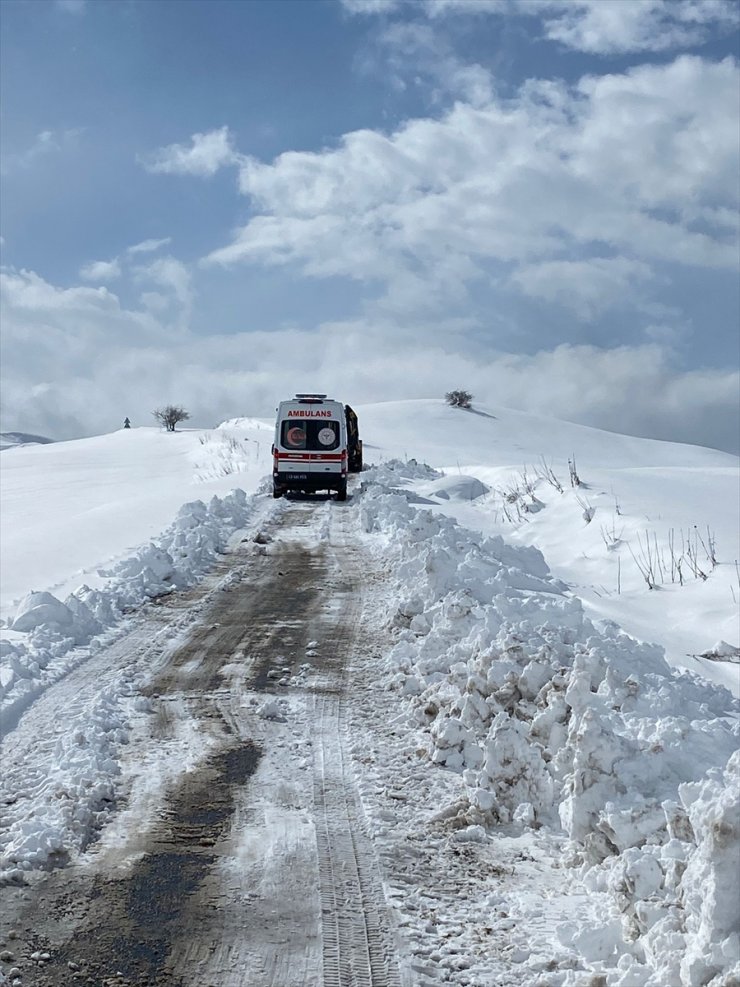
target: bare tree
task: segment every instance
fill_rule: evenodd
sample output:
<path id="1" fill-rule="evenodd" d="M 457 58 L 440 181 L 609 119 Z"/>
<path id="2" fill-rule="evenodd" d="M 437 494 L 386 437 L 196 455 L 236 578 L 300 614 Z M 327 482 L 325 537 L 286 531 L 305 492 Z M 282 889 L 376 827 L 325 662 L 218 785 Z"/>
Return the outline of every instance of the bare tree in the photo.
<path id="1" fill-rule="evenodd" d="M 189 420 L 190 416 L 186 410 L 177 406 L 169 405 L 153 411 L 153 415 L 158 422 L 165 427 L 167 431 L 174 432 L 176 424 L 180 422 Z"/>
<path id="2" fill-rule="evenodd" d="M 453 390 L 445 394 L 445 399 L 448 404 L 454 407 L 459 407 L 469 409 L 471 406 L 473 395 L 464 390 Z"/>

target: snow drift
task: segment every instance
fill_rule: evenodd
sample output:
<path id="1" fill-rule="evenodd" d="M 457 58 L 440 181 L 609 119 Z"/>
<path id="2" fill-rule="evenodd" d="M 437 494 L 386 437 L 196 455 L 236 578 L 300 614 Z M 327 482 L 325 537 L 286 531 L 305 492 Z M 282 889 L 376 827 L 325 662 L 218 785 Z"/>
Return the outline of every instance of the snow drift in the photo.
<path id="1" fill-rule="evenodd" d="M 214 496 L 207 505 L 201 501 L 193 501 L 182 506 L 171 526 L 157 539 L 144 546 L 109 570 L 101 573 L 107 580 L 99 590 L 83 585 L 61 601 L 48 592 L 30 592 L 20 603 L 10 630 L 26 633 L 25 639 L 0 641 L 0 715 L 2 719 L 2 735 L 10 729 L 33 698 L 85 658 L 88 646 L 100 647 L 105 642 L 94 639 L 117 626 L 125 615 L 147 601 L 193 585 L 205 574 L 225 548 L 230 533 L 245 524 L 251 513 L 253 499 L 238 489 L 223 498 Z"/>
<path id="2" fill-rule="evenodd" d="M 409 697 L 409 714 L 427 735 L 435 763 L 463 774 L 469 803 L 460 813 L 460 827 L 561 827 L 570 839 L 569 865 L 579 868 L 590 888 L 609 892 L 622 917 L 622 935 L 609 942 L 597 929 L 590 938 L 580 930 L 577 950 L 618 987 L 662 987 L 666 984 L 721 987 L 740 975 L 739 914 L 733 874 L 740 851 L 740 797 L 738 793 L 738 705 L 727 690 L 670 668 L 658 646 L 637 643 L 611 622 L 594 623 L 585 616 L 581 602 L 552 576 L 537 549 L 508 546 L 500 537 L 478 538 L 449 518 L 413 507 L 398 482 L 425 476 L 423 466 L 389 463 L 367 475 L 361 506 L 362 525 L 376 551 L 393 557 L 400 603 L 392 619 L 397 641 L 386 662 L 389 686 Z"/>

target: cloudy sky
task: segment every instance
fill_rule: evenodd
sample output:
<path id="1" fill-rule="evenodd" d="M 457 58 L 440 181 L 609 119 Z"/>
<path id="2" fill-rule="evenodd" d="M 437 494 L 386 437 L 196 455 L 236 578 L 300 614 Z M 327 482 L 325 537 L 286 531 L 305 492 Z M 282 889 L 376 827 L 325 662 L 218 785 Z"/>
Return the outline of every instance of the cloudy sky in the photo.
<path id="1" fill-rule="evenodd" d="M 465 387 L 479 399 L 620 431 L 738 450 L 740 94 L 738 35 L 740 5 L 734 0 L 164 0 L 1 0 L 2 427 L 64 438 L 116 429 L 126 414 L 137 424 L 151 424 L 153 408 L 172 401 L 188 407 L 196 424 L 210 425 L 230 416 L 271 413 L 278 401 L 296 390 L 321 389 L 352 403 L 441 395 Z"/>

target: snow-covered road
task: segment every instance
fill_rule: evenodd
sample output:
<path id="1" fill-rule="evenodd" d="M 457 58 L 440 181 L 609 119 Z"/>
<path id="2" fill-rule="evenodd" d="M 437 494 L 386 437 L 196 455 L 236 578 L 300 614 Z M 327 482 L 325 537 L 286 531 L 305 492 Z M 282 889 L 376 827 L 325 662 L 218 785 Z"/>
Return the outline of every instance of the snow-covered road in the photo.
<path id="1" fill-rule="evenodd" d="M 46 713 L 54 707 L 72 711 L 67 730 L 77 731 L 75 712 L 96 707 L 107 690 L 121 696 L 121 732 L 128 743 L 118 751 L 123 776 L 104 798 L 100 833 L 91 825 L 88 851 L 72 863 L 62 854 L 47 863 L 67 866 L 20 888 L 4 888 L 3 941 L 14 928 L 15 961 L 27 969 L 33 953 L 49 953 L 34 973 L 37 985 L 66 985 L 77 970 L 97 983 L 283 987 L 324 983 L 328 987 L 400 985 L 395 942 L 375 852 L 366 826 L 346 747 L 346 704 L 353 693 L 349 659 L 360 662 L 369 645 L 360 633 L 362 566 L 346 509 L 322 501 L 290 504 L 259 531 L 264 553 L 255 555 L 253 540 L 235 550 L 227 568 L 186 602 L 174 599 L 147 618 L 109 654 L 103 652 L 52 687 L 28 713 L 7 749 L 18 765 L 35 763 Z M 190 622 L 188 638 L 161 656 L 162 643 Z M 57 719 L 53 745 L 64 743 L 65 725 Z M 136 684 L 121 690 L 121 674 Z"/>

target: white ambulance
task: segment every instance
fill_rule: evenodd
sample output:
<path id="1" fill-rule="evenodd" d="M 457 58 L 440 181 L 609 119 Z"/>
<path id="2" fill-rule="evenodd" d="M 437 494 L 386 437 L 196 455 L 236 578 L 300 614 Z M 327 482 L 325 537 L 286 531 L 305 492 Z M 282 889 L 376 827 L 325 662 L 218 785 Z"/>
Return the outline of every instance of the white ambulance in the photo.
<path id="1" fill-rule="evenodd" d="M 294 399 L 281 402 L 278 408 L 273 449 L 273 497 L 278 498 L 290 491 L 308 493 L 325 490 L 335 492 L 337 501 L 345 501 L 347 494 L 347 475 L 350 470 L 348 442 L 348 420 L 354 420 L 354 433 L 357 433 L 356 416 L 340 402 L 330 399 L 324 394 L 297 394 Z"/>

